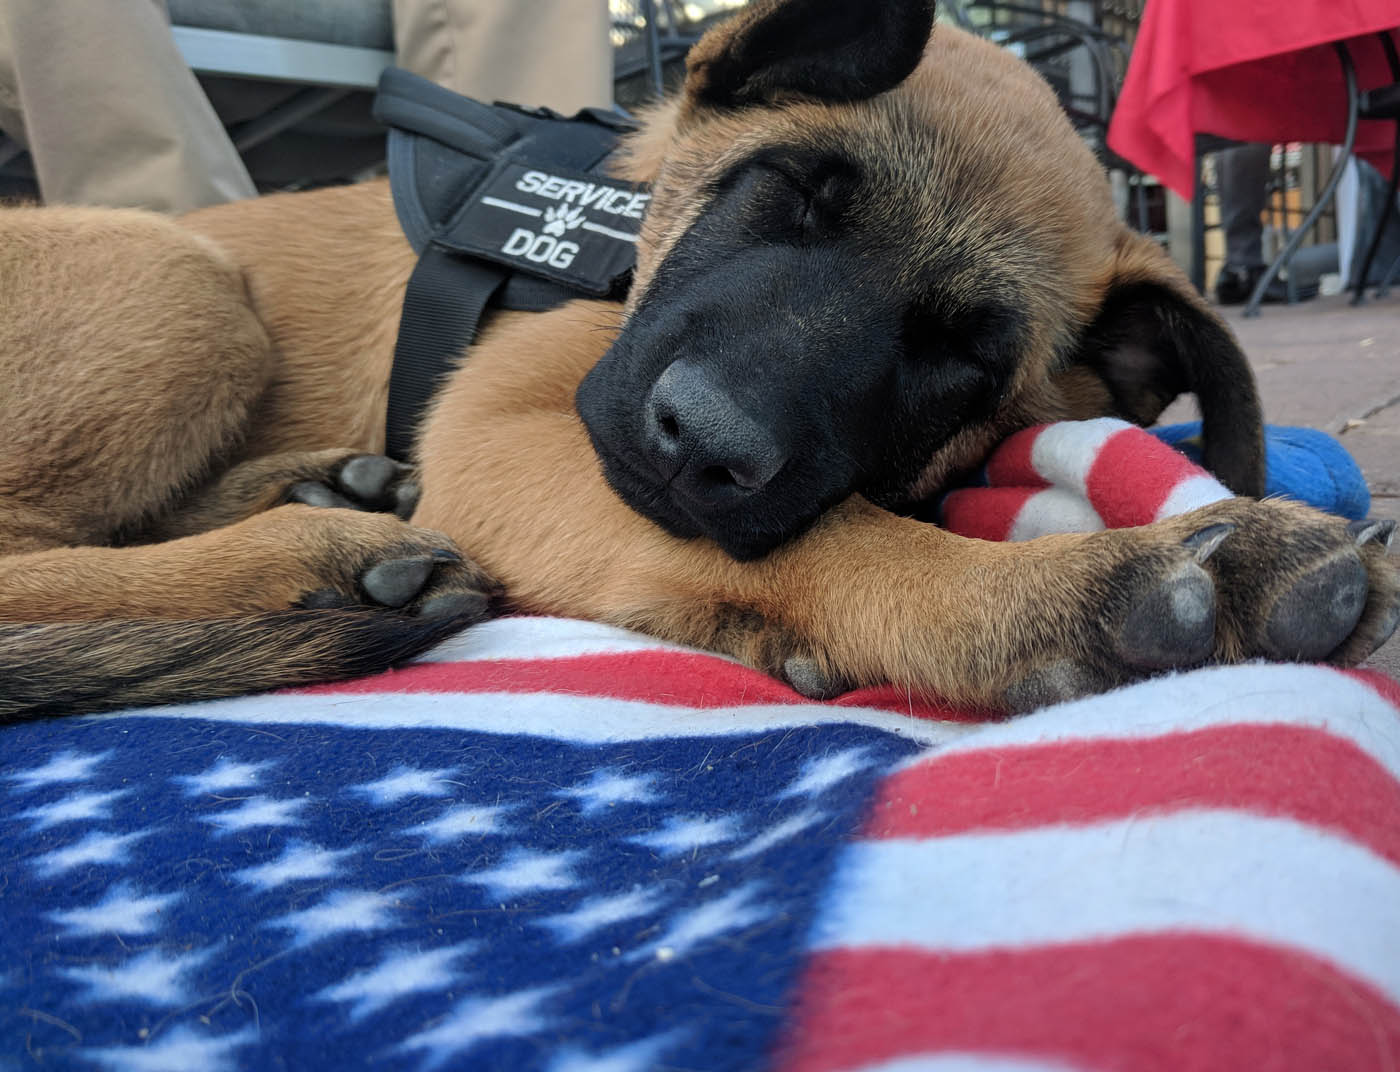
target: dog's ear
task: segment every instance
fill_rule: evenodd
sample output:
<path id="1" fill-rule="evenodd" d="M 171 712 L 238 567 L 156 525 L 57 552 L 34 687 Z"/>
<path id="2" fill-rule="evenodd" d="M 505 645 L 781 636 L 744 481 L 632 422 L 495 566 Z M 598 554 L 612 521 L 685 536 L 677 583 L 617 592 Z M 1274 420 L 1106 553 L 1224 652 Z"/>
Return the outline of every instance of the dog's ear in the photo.
<path id="1" fill-rule="evenodd" d="M 1202 416 L 1205 465 L 1234 492 L 1258 497 L 1264 493 L 1265 477 L 1262 413 L 1252 371 L 1230 330 L 1158 248 L 1138 235 L 1124 241 L 1114 277 L 1096 316 L 1080 339 L 1073 366 L 1090 372 L 1103 382 L 1118 415 L 1142 425 L 1151 424 L 1180 393 L 1195 393 Z"/>
<path id="2" fill-rule="evenodd" d="M 897 86 L 916 68 L 923 54 L 933 26 L 935 0 L 758 0 L 702 38 L 687 57 L 687 92 L 697 103 L 724 108 L 767 102 L 786 94 L 831 101 L 850 101 L 868 98 Z"/>

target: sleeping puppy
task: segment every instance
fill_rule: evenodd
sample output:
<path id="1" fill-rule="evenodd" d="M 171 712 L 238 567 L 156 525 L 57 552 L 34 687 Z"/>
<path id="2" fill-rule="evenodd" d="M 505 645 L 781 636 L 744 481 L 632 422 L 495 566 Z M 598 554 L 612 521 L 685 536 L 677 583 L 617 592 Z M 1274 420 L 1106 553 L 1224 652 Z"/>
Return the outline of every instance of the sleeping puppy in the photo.
<path id="1" fill-rule="evenodd" d="M 955 537 L 909 515 L 1010 431 L 1041 421 L 1112 414 L 1149 424 L 1179 392 L 1194 391 L 1203 410 L 1207 465 L 1245 497 L 1263 489 L 1261 417 L 1248 366 L 1229 332 L 1158 249 L 1116 220 L 1104 174 L 1031 69 L 992 45 L 934 21 L 929 0 L 767 0 L 744 9 L 692 49 L 685 86 L 629 139 L 621 174 L 653 186 L 627 303 L 577 301 L 545 313 L 496 313 L 436 398 L 418 436 L 415 471 L 380 458 L 390 359 L 412 255 L 382 182 L 267 198 L 200 211 L 177 222 L 120 210 L 9 209 L 0 215 L 0 423 L 0 533 L 0 713 L 12 717 L 231 694 L 382 669 L 498 608 L 594 618 L 736 657 L 814 696 L 881 680 L 998 710 L 1021 710 L 1171 668 L 1259 657 L 1356 663 L 1395 629 L 1398 592 L 1384 523 L 1349 525 L 1297 504 L 1241 498 L 1145 527 L 1000 545 Z"/>

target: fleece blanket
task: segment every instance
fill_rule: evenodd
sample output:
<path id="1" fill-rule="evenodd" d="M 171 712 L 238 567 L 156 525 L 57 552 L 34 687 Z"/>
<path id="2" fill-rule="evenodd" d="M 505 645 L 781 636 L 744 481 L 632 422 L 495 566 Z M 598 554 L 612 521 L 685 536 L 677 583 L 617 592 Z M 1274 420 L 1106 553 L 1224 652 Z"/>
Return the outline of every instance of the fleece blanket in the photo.
<path id="1" fill-rule="evenodd" d="M 730 661 L 589 623 L 523 618 L 485 623 L 396 673 L 282 694 L 5 727 L 0 764 L 0 1068 L 139 1070 L 337 1069 L 780 1070 L 1392 1069 L 1400 1059 L 1400 690 L 1377 673 L 1260 664 L 1181 673 L 1000 723 L 882 688 L 819 704 Z M 988 501 L 983 522 L 1016 524 L 1042 485 L 1011 512 Z M 1183 468 L 1154 507 L 1201 474 Z"/>

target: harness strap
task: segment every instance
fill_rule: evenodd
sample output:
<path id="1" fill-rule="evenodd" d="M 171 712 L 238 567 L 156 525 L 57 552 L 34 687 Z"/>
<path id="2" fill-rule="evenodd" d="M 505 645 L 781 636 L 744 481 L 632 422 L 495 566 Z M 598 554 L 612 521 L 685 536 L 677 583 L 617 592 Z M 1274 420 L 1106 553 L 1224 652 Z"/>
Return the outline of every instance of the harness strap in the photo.
<path id="1" fill-rule="evenodd" d="M 625 289 L 635 255 L 636 232 L 646 194 L 601 173 L 620 133 L 632 125 L 625 117 L 589 109 L 569 119 L 548 111 L 480 104 L 401 70 L 389 69 L 382 76 L 374 114 L 389 126 L 389 165 L 398 219 L 421 257 L 408 282 L 390 379 L 385 453 L 407 460 L 429 401 L 477 333 L 488 305 L 542 311 L 577 296 L 616 297 Z"/>
<path id="2" fill-rule="evenodd" d="M 456 358 L 474 340 L 487 304 L 505 282 L 508 270 L 485 262 L 457 257 L 432 241 L 423 251 L 407 286 L 390 378 L 386 430 L 386 454 L 399 460 L 410 457 L 419 425 L 435 392 L 450 372 Z"/>

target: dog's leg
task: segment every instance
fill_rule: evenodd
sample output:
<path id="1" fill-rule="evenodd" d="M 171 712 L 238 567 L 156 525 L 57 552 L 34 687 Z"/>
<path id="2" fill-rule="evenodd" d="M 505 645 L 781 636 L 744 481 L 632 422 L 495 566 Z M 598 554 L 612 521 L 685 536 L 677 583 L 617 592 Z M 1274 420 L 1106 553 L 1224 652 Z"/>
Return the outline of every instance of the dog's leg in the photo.
<path id="1" fill-rule="evenodd" d="M 250 304 L 239 271 L 209 243 L 150 213 L 88 209 L 6 209 L 0 212 L 0 430 L 0 554 L 67 545 L 102 544 L 167 508 L 239 444 L 271 373 L 273 359 L 269 339 Z"/>
<path id="2" fill-rule="evenodd" d="M 290 504 L 207 533 L 158 544 L 117 548 L 63 548 L 0 557 L 0 721 L 226 696 L 374 673 L 410 658 L 484 616 L 496 586 L 462 559 L 442 535 L 411 527 L 393 515 Z"/>
<path id="3" fill-rule="evenodd" d="M 402 466 L 353 451 L 329 451 L 253 460 L 210 480 L 219 459 L 237 452 L 273 372 L 274 354 L 237 268 L 210 243 L 152 214 L 82 209 L 46 210 L 8 209 L 0 213 L 0 279 L 4 282 L 0 332 L 0 429 L 0 620 L 23 622 L 219 617 L 304 606 L 356 606 L 460 610 L 465 601 L 483 610 L 492 585 L 439 535 L 411 528 L 398 517 L 294 506 L 266 509 L 289 500 L 313 500 L 319 505 L 411 506 L 413 487 Z M 218 524 L 226 527 L 163 543 L 111 548 L 136 533 L 148 538 L 199 532 Z"/>
<path id="4" fill-rule="evenodd" d="M 572 389 L 607 339 L 577 328 L 546 335 L 536 326 L 532 344 L 552 358 L 530 383 L 515 356 L 526 351 L 504 332 L 478 353 L 476 369 L 449 384 L 419 446 L 424 495 L 414 520 L 449 533 L 504 583 L 513 603 L 525 609 L 594 618 L 734 655 L 771 673 L 786 673 L 805 691 L 887 682 L 997 709 L 1022 709 L 1176 667 L 1257 657 L 1355 662 L 1383 641 L 1396 624 L 1396 570 L 1384 559 L 1388 529 L 1353 526 L 1296 504 L 1239 498 L 1144 528 L 1048 537 L 1019 545 L 967 539 L 852 499 L 831 510 L 810 531 L 758 561 L 734 562 L 709 541 L 676 539 L 625 506 L 605 484 L 582 424 L 572 410 Z"/>
<path id="5" fill-rule="evenodd" d="M 406 520 L 417 505 L 419 488 L 413 468 L 385 457 L 348 449 L 329 450 L 286 453 L 257 458 L 235 466 L 144 527 L 136 537 L 137 542 L 166 540 L 203 532 L 234 523 L 287 502 L 393 513 Z"/>
<path id="6" fill-rule="evenodd" d="M 410 526 L 393 515 L 316 508 L 292 503 L 210 532 L 157 544 L 123 547 L 64 547 L 0 557 L 0 621 L 48 622 L 114 619 L 197 619 L 226 617 L 297 608 L 388 608 L 430 615 L 473 613 L 480 618 L 496 586 L 473 565 L 464 561 L 445 535 Z"/>

